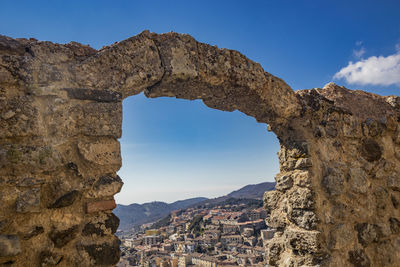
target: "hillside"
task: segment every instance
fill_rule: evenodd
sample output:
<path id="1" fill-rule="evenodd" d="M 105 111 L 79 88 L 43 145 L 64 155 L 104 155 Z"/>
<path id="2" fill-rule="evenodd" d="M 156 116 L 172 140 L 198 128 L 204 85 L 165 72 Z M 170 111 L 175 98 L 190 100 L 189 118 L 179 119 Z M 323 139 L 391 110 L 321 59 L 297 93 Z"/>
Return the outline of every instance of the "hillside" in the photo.
<path id="1" fill-rule="evenodd" d="M 183 209 L 194 204 L 204 201 L 207 198 L 198 197 L 200 198 L 194 198 L 183 200 L 177 201 L 170 204 L 163 202 L 153 202 L 141 204 L 136 204 L 124 205 L 118 204 L 114 212 L 120 219 L 120 224 L 119 229 L 126 230 L 138 225 L 144 224 L 150 222 L 157 220 L 169 214 L 171 211 L 176 210 Z"/>
<path id="2" fill-rule="evenodd" d="M 275 182 L 263 182 L 265 183 L 247 185 L 243 187 L 238 190 L 234 191 L 227 195 L 228 197 L 237 198 L 258 199 L 263 199 L 264 192 L 272 190 L 275 188 Z"/>
<path id="3" fill-rule="evenodd" d="M 161 219 L 168 215 L 171 211 L 183 209 L 190 207 L 201 206 L 206 206 L 211 207 L 211 206 L 223 203 L 230 204 L 238 204 L 242 203 L 248 205 L 261 205 L 264 192 L 272 190 L 276 187 L 274 182 L 264 182 L 264 183 L 248 185 L 243 187 L 224 196 L 212 199 L 201 197 L 177 201 L 170 204 L 163 202 L 153 202 L 141 204 L 136 204 L 124 205 L 118 204 L 114 212 L 120 219 L 120 223 L 119 230 L 127 230 L 145 223 L 153 222 Z"/>

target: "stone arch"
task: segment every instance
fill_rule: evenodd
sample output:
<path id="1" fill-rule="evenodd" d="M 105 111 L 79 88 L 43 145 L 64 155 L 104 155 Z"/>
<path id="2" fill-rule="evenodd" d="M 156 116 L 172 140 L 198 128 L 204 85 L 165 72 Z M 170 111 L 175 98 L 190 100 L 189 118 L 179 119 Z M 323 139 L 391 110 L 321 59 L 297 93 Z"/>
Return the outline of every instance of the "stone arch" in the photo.
<path id="1" fill-rule="evenodd" d="M 169 96 L 188 99 L 201 99 L 209 107 L 230 111 L 237 109 L 265 123 L 276 133 L 281 145 L 279 156 L 281 173 L 276 176 L 277 188 L 265 196 L 265 207 L 269 215 L 268 224 L 278 229 L 276 235 L 265 244 L 268 263 L 274 266 L 311 266 L 315 265 L 338 266 L 394 266 L 399 260 L 400 216 L 399 211 L 400 195 L 400 143 L 399 110 L 400 102 L 398 97 L 384 97 L 359 91 L 352 91 L 331 83 L 323 88 L 295 92 L 282 80 L 264 71 L 261 66 L 235 51 L 218 48 L 198 42 L 188 35 L 172 33 L 159 35 L 146 32 L 98 51 L 77 43 L 61 44 L 0 36 L 0 167 L 1 179 L 0 198 L 3 204 L 0 215 L 0 262 L 22 266 L 31 263 L 67 266 L 113 265 L 119 258 L 118 241 L 113 235 L 119 221 L 110 211 L 116 206 L 113 197 L 123 184 L 116 174 L 121 165 L 118 139 L 121 135 L 121 99 L 144 91 L 147 97 Z"/>

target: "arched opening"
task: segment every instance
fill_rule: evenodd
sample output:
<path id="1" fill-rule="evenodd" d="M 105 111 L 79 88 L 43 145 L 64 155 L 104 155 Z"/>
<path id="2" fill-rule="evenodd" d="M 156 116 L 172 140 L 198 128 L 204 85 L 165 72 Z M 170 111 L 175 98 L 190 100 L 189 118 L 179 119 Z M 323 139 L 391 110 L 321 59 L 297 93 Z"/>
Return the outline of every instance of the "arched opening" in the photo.
<path id="1" fill-rule="evenodd" d="M 276 154 L 279 149 L 279 142 L 273 133 L 266 130 L 266 124 L 258 123 L 252 118 L 237 111 L 231 113 L 210 109 L 198 100 L 194 101 L 166 98 L 147 99 L 143 94 L 126 98 L 123 104 L 123 134 L 120 140 L 123 166 L 118 173 L 124 181 L 124 186 L 121 192 L 115 197 L 118 204 L 142 203 L 154 201 L 162 201 L 171 202 L 186 198 L 202 196 L 209 197 L 218 197 L 251 183 L 272 182 L 274 177 L 279 171 L 279 164 Z"/>
<path id="2" fill-rule="evenodd" d="M 118 174 L 122 178 L 124 185 L 120 193 L 114 196 L 118 205 L 114 212 L 120 219 L 120 227 L 117 233 L 121 240 L 122 255 L 120 264 L 131 262 L 142 263 L 157 257 L 162 260 L 171 262 L 174 258 L 169 255 L 161 255 L 164 247 L 172 246 L 172 254 L 192 249 L 205 255 L 214 253 L 215 247 L 196 244 L 191 246 L 195 237 L 191 238 L 193 230 L 182 231 L 168 219 L 171 215 L 170 207 L 166 203 L 176 210 L 177 200 L 181 202 L 179 218 L 191 224 L 195 218 L 210 217 L 207 224 L 201 225 L 200 231 L 220 232 L 217 240 L 225 241 L 219 249 L 228 251 L 228 246 L 236 245 L 247 246 L 258 262 L 264 262 L 264 257 L 253 254 L 264 249 L 260 231 L 268 228 L 263 221 L 257 224 L 255 232 L 252 223 L 259 220 L 257 216 L 262 204 L 264 188 L 273 189 L 274 176 L 279 172 L 279 164 L 277 155 L 279 143 L 275 135 L 268 131 L 266 123 L 258 123 L 252 118 L 238 111 L 228 112 L 211 109 L 198 100 L 190 101 L 166 97 L 148 99 L 142 94 L 126 98 L 123 103 L 123 117 L 121 145 L 122 166 Z M 238 212 L 229 223 L 214 222 L 212 211 L 229 201 L 232 206 L 220 210 L 219 217 L 234 211 Z M 215 204 L 202 208 L 194 208 L 192 219 L 184 219 L 186 210 L 196 204 L 202 205 L 208 199 L 218 198 L 226 197 L 220 200 L 221 204 Z M 144 231 L 145 227 L 159 231 L 153 245 L 157 245 L 160 255 L 154 252 L 152 257 L 145 256 L 150 247 L 146 243 L 154 231 Z M 245 191 L 225 197 L 230 193 L 249 185 L 257 185 Z M 165 218 L 169 220 L 165 225 L 149 226 Z M 207 237 L 203 233 L 195 232 L 197 240 Z M 233 234 L 243 240 L 224 240 Z M 175 236 L 186 239 L 183 243 L 172 241 Z M 238 224 L 248 224 L 247 230 L 241 229 Z M 212 227 L 221 229 L 211 231 Z M 166 226 L 174 229 L 165 230 Z"/>

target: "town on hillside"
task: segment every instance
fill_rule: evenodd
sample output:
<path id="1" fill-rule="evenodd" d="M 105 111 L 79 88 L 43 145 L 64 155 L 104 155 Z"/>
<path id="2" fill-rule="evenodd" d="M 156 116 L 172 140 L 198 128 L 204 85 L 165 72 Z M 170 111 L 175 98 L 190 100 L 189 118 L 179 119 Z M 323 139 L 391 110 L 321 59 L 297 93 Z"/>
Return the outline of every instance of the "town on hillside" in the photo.
<path id="1" fill-rule="evenodd" d="M 274 236 L 275 229 L 269 228 L 265 221 L 266 213 L 261 205 L 251 206 L 242 203 L 238 204 L 222 204 L 209 207 L 205 206 L 194 207 L 175 211 L 157 222 L 142 225 L 140 231 L 133 232 L 118 232 L 121 242 L 121 257 L 118 266 L 123 267 L 127 266 L 166 267 L 205 266 L 209 267 L 226 266 L 266 266 L 266 260 L 264 242 Z"/>

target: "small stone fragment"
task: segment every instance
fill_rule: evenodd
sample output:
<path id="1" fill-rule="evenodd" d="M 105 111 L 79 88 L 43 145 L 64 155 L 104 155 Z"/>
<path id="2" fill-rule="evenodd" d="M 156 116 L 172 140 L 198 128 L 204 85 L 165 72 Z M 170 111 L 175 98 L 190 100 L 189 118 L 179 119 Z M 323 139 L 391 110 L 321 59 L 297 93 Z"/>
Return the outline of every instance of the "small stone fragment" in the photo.
<path id="1" fill-rule="evenodd" d="M 55 266 L 59 264 L 62 260 L 64 258 L 60 255 L 56 253 L 49 251 L 42 251 L 40 254 L 39 259 L 40 263 L 39 263 L 41 267 L 46 267 Z"/>
<path id="2" fill-rule="evenodd" d="M 49 206 L 49 208 L 53 209 L 54 208 L 61 208 L 69 206 L 73 204 L 75 200 L 80 194 L 78 190 L 74 190 L 69 192 L 57 199 L 54 203 Z"/>
<path id="3" fill-rule="evenodd" d="M 58 248 L 64 247 L 67 244 L 72 240 L 74 239 L 77 233 L 78 227 L 79 226 L 74 226 L 66 230 L 58 231 L 54 229 L 49 233 L 49 237 L 52 241 L 53 242 L 55 247 Z"/>
<path id="4" fill-rule="evenodd" d="M 24 240 L 27 240 L 36 236 L 40 234 L 44 233 L 44 228 L 41 226 L 35 226 L 32 230 L 25 234 L 23 237 Z"/>
<path id="5" fill-rule="evenodd" d="M 8 111 L 2 115 L 2 118 L 5 120 L 7 120 L 13 117 L 16 113 L 14 111 L 10 110 Z"/>
<path id="6" fill-rule="evenodd" d="M 348 261 L 354 265 L 354 266 L 361 267 L 370 267 L 371 265 L 370 260 L 363 250 L 362 249 L 360 250 L 349 251 L 349 257 Z"/>
<path id="7" fill-rule="evenodd" d="M 45 183 L 46 182 L 42 179 L 30 177 L 26 177 L 28 178 L 25 178 L 20 182 L 16 185 L 18 186 L 23 187 L 31 187 L 40 185 Z"/>
<path id="8" fill-rule="evenodd" d="M 397 219 L 392 217 L 392 218 L 389 219 L 390 227 L 392 233 L 395 234 L 399 234 L 400 232 L 400 221 Z"/>
<path id="9" fill-rule="evenodd" d="M 400 191 L 400 177 L 395 174 L 391 174 L 387 176 L 387 186 L 392 189 L 398 191 Z"/>
<path id="10" fill-rule="evenodd" d="M 14 235 L 0 235 L 0 257 L 5 257 L 14 256 L 18 255 L 21 251 L 18 236 Z"/>

